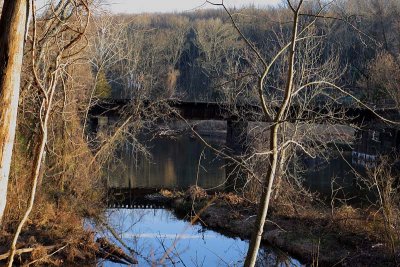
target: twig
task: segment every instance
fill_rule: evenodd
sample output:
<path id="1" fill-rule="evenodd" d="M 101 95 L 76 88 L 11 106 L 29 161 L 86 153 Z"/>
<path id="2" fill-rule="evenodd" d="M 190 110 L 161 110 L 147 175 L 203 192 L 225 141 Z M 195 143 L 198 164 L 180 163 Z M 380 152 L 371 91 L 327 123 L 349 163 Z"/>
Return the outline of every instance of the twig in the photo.
<path id="1" fill-rule="evenodd" d="M 23 248 L 15 250 L 15 256 L 23 254 L 32 252 L 38 248 Z M 0 255 L 0 261 L 7 259 L 10 255 L 10 252 L 6 252 L 6 253 Z M 53 246 L 47 246 L 43 247 L 47 250 L 50 250 L 56 248 L 57 246 L 55 245 L 51 245 Z"/>
<path id="2" fill-rule="evenodd" d="M 65 245 L 56 250 L 50 254 L 49 255 L 45 255 L 45 256 L 39 259 L 37 259 L 27 264 L 27 266 L 29 266 L 39 261 L 41 261 L 46 258 L 50 257 L 59 252 L 68 246 L 68 244 Z"/>

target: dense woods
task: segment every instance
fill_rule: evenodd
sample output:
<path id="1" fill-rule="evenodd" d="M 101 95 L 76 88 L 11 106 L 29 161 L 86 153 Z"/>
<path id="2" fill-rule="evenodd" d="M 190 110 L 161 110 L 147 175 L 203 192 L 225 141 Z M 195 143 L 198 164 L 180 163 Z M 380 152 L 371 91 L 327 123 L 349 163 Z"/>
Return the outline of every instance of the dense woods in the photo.
<path id="1" fill-rule="evenodd" d="M 284 1 L 279 5 L 265 9 L 250 7 L 228 10 L 222 7 L 170 14 L 112 14 L 99 9 L 90 1 L 53 1 L 38 13 L 27 1 L 5 1 L 0 23 L 0 255 L 0 261 L 9 258 L 8 264 L 12 266 L 15 253 L 23 255 L 17 263 L 59 265 L 81 261 L 93 263 L 101 250 L 92 230 L 85 227 L 84 220 L 90 220 L 103 227 L 109 227 L 105 215 L 107 193 L 106 168 L 127 139 L 138 153 L 149 153 L 138 137 L 144 131 L 156 131 L 159 124 L 168 123 L 177 111 L 168 106 L 170 101 L 215 102 L 228 107 L 231 115 L 239 121 L 246 121 L 246 117 L 237 109 L 237 105 L 250 104 L 259 108 L 255 117 L 260 121 L 268 119 L 270 123 L 255 123 L 250 126 L 246 149 L 240 156 L 229 152 L 229 148 L 215 149 L 217 154 L 246 175 L 236 193 L 251 204 L 261 206 L 245 265 L 254 267 L 270 204 L 273 213 L 295 219 L 321 215 L 328 210 L 330 230 L 339 232 L 347 227 L 356 234 L 383 244 L 387 249 L 391 265 L 398 264 L 400 232 L 398 182 L 393 155 L 381 161 L 379 167 L 365 171 L 364 184 L 379 197 L 375 203 L 373 221 L 369 209 L 352 210 L 348 214 L 339 208 L 323 206 L 316 196 L 302 186 L 299 174 L 304 168 L 299 157 L 330 157 L 328 143 L 341 142 L 352 143 L 337 124 L 356 128 L 345 112 L 346 108 L 355 107 L 367 109 L 374 113 L 375 108 L 400 108 L 400 0 Z M 129 100 L 129 105 L 109 129 L 92 134 L 89 110 L 92 106 L 110 99 Z M 362 219 L 347 224 L 344 214 Z M 316 106 L 322 106 L 324 111 L 314 115 Z M 11 56 L 16 57 L 15 66 L 7 62 Z M 387 125 L 398 125 L 389 119 L 382 118 Z M 186 121 L 188 130 L 195 131 Z M 192 134 L 205 142 L 198 133 Z M 35 248 L 25 252 L 22 248 Z M 294 116 L 291 107 L 296 107 Z M 386 170 L 392 165 L 393 171 Z"/>
<path id="2" fill-rule="evenodd" d="M 225 101 L 236 92 L 252 91 L 252 78 L 257 67 L 252 64 L 254 57 L 235 30 L 228 16 L 221 10 L 204 10 L 193 13 L 173 14 L 149 14 L 116 16 L 108 15 L 96 17 L 94 21 L 96 37 L 102 39 L 97 42 L 93 52 L 96 65 L 101 64 L 98 58 L 111 57 L 103 67 L 105 74 L 112 88 L 114 97 L 126 98 L 136 90 L 148 87 L 154 88 L 148 97 L 160 96 L 157 87 L 162 88 L 166 97 L 177 96 L 187 99 Z M 324 19 L 318 20 L 314 26 L 315 34 L 324 36 L 324 43 L 318 58 L 322 61 L 333 55 L 338 59 L 341 72 L 337 79 L 358 95 L 367 97 L 370 93 L 375 98 L 369 100 L 377 101 L 389 95 L 377 88 L 382 86 L 374 84 L 372 76 L 383 68 L 391 68 L 392 62 L 397 60 L 399 52 L 398 21 L 398 1 L 368 1 L 361 3 L 354 1 L 340 1 L 323 11 Z M 255 45 L 265 58 L 271 58 L 282 45 L 284 40 L 290 33 L 290 24 L 286 23 L 290 18 L 284 8 L 277 8 L 262 10 L 251 8 L 231 11 L 236 22 L 245 36 Z M 312 14 L 317 8 L 316 3 L 306 3 L 302 12 Z M 102 47 L 101 43 L 107 44 L 113 47 Z M 122 55 L 122 51 L 131 51 Z"/>

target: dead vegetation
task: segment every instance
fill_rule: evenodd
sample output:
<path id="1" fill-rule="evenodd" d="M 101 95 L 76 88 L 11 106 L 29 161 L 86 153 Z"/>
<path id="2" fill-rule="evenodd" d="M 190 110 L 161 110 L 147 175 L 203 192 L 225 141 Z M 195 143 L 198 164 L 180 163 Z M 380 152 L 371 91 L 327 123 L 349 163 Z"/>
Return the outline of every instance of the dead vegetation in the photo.
<path id="1" fill-rule="evenodd" d="M 290 194 L 298 195 L 294 188 L 290 190 L 288 185 L 284 185 L 282 189 L 288 196 L 284 198 L 275 200 L 271 203 L 271 211 L 270 216 L 266 222 L 262 239 L 264 243 L 269 243 L 313 266 L 372 266 L 397 266 L 391 248 L 391 244 L 387 238 L 384 221 L 377 208 L 372 206 L 367 209 L 356 208 L 346 204 L 335 206 L 333 216 L 329 205 L 321 201 L 316 201 L 311 198 L 288 197 Z M 172 192 L 162 189 L 161 194 L 172 201 L 167 201 L 179 216 L 191 218 L 190 214 L 198 214 L 200 223 L 207 227 L 225 234 L 249 238 L 252 232 L 256 210 L 256 205 L 237 193 L 208 193 L 205 197 L 202 193 L 200 198 L 187 197 L 188 192 Z M 193 188 L 189 191 L 203 192 L 202 188 Z M 397 247 L 395 253 L 399 254 L 399 247 Z"/>
<path id="2" fill-rule="evenodd" d="M 82 106 L 88 91 L 91 73 L 89 63 L 76 55 L 85 50 L 86 46 L 82 39 L 87 27 L 89 11 L 84 1 L 74 4 L 70 1 L 63 1 L 36 18 L 36 10 L 32 10 L 33 23 L 29 29 L 30 37 L 25 46 L 24 66 L 22 72 L 22 89 L 20 100 L 16 140 L 13 153 L 12 169 L 10 176 L 7 205 L 1 227 L 1 252 L 5 253 L 10 249 L 8 264 L 12 265 L 14 259 L 16 264 L 55 265 L 62 265 L 66 262 L 95 262 L 97 247 L 93 234 L 85 228 L 84 219 L 91 214 L 101 213 L 104 209 L 103 199 L 104 185 L 101 176 L 101 165 L 98 160 L 93 164 L 88 164 L 94 157 L 82 125 Z M 59 21 L 59 17 L 63 17 L 68 26 Z M 13 253 L 22 255 L 13 258 Z"/>

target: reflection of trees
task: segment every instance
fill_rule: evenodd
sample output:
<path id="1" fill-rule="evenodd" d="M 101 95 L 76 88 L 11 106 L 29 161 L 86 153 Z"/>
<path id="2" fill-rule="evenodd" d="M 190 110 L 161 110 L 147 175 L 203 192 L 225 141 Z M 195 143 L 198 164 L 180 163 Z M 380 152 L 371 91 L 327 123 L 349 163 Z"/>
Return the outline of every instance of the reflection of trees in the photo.
<path id="1" fill-rule="evenodd" d="M 174 163 L 171 158 L 168 158 L 164 166 L 164 175 L 163 179 L 165 184 L 168 185 L 172 185 L 176 184 L 176 176 Z"/>
<path id="2" fill-rule="evenodd" d="M 115 156 L 111 161 L 109 165 L 108 176 L 109 186 L 121 188 L 135 188 L 139 187 L 150 188 L 164 188 L 180 187 L 184 188 L 194 184 L 196 180 L 199 159 L 204 147 L 198 141 L 189 139 L 189 137 L 180 137 L 176 140 L 166 139 L 158 139 L 148 142 L 151 158 L 149 158 L 139 153 L 134 152 L 135 148 L 131 145 L 122 145 Z M 221 167 L 225 164 L 221 159 L 217 159 L 211 150 L 205 150 L 199 170 L 199 185 L 203 187 L 213 187 L 222 183 L 225 179 L 225 170 Z"/>
<path id="3" fill-rule="evenodd" d="M 129 247 L 135 251 L 141 264 L 160 266 L 240 266 L 246 249 L 248 245 L 245 241 L 230 238 L 205 229 L 198 225 L 191 226 L 175 217 L 170 211 L 158 209 L 150 210 L 135 209 L 131 210 L 127 209 L 122 209 L 118 210 L 111 210 L 108 214 L 109 220 L 109 224 L 113 227 L 115 235 L 124 242 L 125 246 Z M 293 262 L 291 258 L 286 254 L 271 248 L 265 247 L 261 247 L 259 254 L 259 258 L 257 262 L 257 266 L 299 266 L 298 262 Z M 108 230 L 102 229 L 101 234 L 111 240 L 119 242 Z M 213 245 L 228 248 L 224 253 L 212 250 Z M 198 239 L 200 242 L 193 242 Z M 165 255 L 168 250 L 168 256 Z"/>
<path id="4" fill-rule="evenodd" d="M 281 251 L 280 251 L 266 247 L 262 247 L 259 252 L 257 261 L 256 266 L 261 267 L 278 266 L 282 267 L 297 266 L 301 266 L 301 264 L 296 261 L 295 261 L 287 254 Z"/>

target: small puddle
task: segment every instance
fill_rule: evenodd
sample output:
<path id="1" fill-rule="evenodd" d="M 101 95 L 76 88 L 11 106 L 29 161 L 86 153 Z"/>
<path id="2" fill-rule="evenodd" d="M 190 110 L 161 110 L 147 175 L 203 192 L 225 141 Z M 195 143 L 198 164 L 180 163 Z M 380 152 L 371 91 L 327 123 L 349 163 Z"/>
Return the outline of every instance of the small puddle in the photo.
<path id="1" fill-rule="evenodd" d="M 110 209 L 107 211 L 111 224 L 125 243 L 140 254 L 137 258 L 140 266 L 243 266 L 243 262 L 248 248 L 248 241 L 244 241 L 238 238 L 232 238 L 207 229 L 198 224 L 192 225 L 185 221 L 178 219 L 170 210 L 164 209 Z M 300 262 L 290 257 L 271 248 L 263 246 L 260 250 L 258 266 L 302 266 Z M 98 263 L 101 266 L 121 266 L 123 265 L 107 261 Z M 114 240 L 110 233 L 104 233 L 110 240 Z"/>

